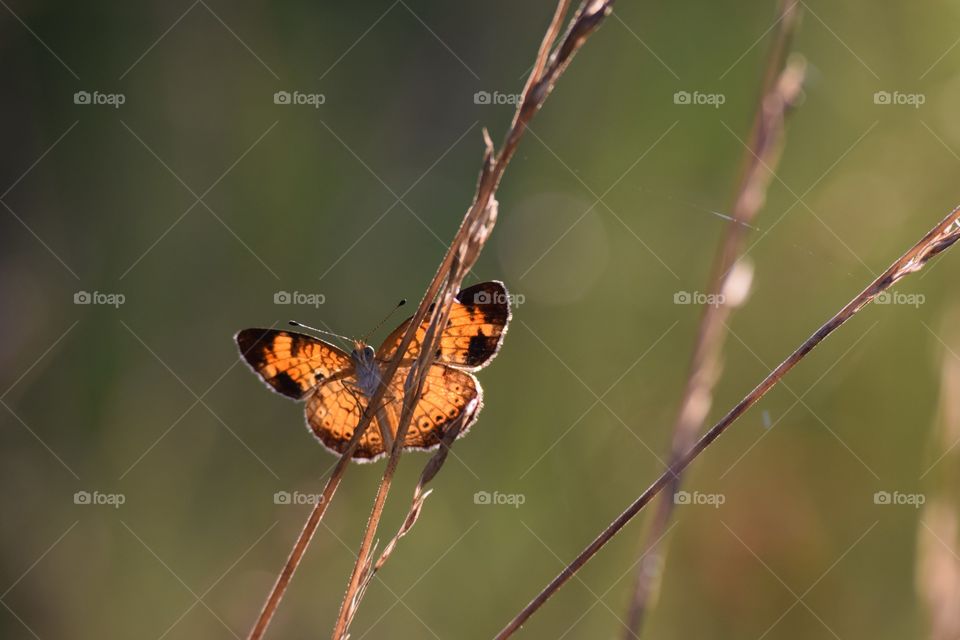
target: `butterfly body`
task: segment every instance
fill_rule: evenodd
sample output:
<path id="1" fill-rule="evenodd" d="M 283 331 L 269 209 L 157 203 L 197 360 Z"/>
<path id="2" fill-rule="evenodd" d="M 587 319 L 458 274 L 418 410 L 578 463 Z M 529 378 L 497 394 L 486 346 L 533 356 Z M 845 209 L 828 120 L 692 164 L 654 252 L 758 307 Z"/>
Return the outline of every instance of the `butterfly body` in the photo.
<path id="1" fill-rule="evenodd" d="M 394 358 L 412 317 L 408 319 L 390 334 L 378 350 L 358 340 L 349 354 L 335 346 L 309 335 L 274 329 L 245 329 L 235 336 L 242 356 L 258 376 L 274 391 L 296 400 L 306 400 L 306 418 L 309 429 L 331 451 L 339 454 L 345 450 L 369 401 L 384 383 L 383 371 Z M 482 404 L 482 387 L 471 373 L 485 367 L 499 350 L 511 316 L 507 291 L 501 282 L 485 282 L 461 290 L 453 303 L 446 327 L 441 333 L 434 362 L 427 371 L 421 395 L 416 404 L 404 444 L 407 449 L 435 449 L 448 426 L 463 416 L 467 419 L 460 432 L 462 436 L 475 419 Z M 392 446 L 403 400 L 405 382 L 426 338 L 428 324 L 425 320 L 416 330 L 400 361 L 397 371 L 384 392 L 382 405 L 376 408 L 373 424 L 362 435 L 353 456 L 358 462 L 378 459 Z"/>
<path id="2" fill-rule="evenodd" d="M 367 398 L 373 397 L 382 382 L 382 369 L 376 358 L 376 353 L 372 347 L 358 343 L 356 348 L 351 352 L 350 356 L 354 366 L 357 383 L 360 392 Z"/>

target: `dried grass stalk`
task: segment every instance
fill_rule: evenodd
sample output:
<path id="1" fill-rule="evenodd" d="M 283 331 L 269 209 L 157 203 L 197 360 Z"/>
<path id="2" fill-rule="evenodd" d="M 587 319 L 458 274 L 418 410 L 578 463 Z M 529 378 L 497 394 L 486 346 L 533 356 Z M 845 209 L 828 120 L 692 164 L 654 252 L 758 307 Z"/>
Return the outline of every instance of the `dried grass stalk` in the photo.
<path id="1" fill-rule="evenodd" d="M 495 151 L 488 133 L 484 131 L 485 153 L 474 200 L 421 301 L 393 359 L 384 371 L 383 383 L 370 400 L 347 447 L 328 478 L 319 500 L 309 516 L 247 639 L 261 640 L 346 471 L 350 459 L 375 413 L 374 408 L 381 405 L 387 387 L 396 374 L 400 360 L 435 299 L 442 302 L 434 308 L 427 343 L 437 340 L 436 327 L 443 326 L 461 282 L 483 247 L 496 220 L 497 208 L 495 193 L 528 123 L 545 102 L 557 80 L 583 44 L 611 10 L 613 0 L 588 0 L 578 9 L 558 46 L 554 49 L 570 0 L 560 0 L 543 40 L 506 138 L 499 152 Z M 401 449 L 394 445 L 374 506 L 334 632 L 334 637 L 345 637 L 348 620 L 356 610 L 357 593 L 364 570 L 370 571 L 368 556 Z M 404 387 L 408 398 L 418 397 L 408 392 L 421 388 L 433 349 L 424 349 Z M 402 442 L 411 416 L 410 403 L 405 401 L 395 442 Z"/>
<path id="2" fill-rule="evenodd" d="M 405 383 L 403 407 L 396 431 L 397 435 L 387 463 L 361 543 L 332 636 L 334 640 L 344 640 L 363 595 L 364 576 L 371 576 L 382 563 L 372 565 L 371 552 L 384 505 L 402 452 L 402 447 L 412 414 L 440 338 L 440 328 L 445 326 L 450 309 L 463 280 L 477 259 L 491 232 L 497 217 L 496 190 L 529 122 L 542 106 L 558 79 L 583 44 L 609 13 L 613 0 L 587 0 L 576 11 L 567 30 L 555 48 L 563 20 L 569 9 L 569 0 L 560 0 L 540 46 L 537 56 L 503 145 L 497 153 L 488 134 L 484 130 L 485 154 L 474 200 L 423 298 L 395 359 L 384 375 L 383 387 L 387 386 L 395 374 L 400 355 L 404 353 L 418 326 L 429 310 L 432 302 L 436 301 L 422 350 Z M 365 413 L 354 437 L 358 438 L 371 419 Z M 370 401 L 371 406 L 378 405 L 383 395 L 382 388 Z"/>
<path id="3" fill-rule="evenodd" d="M 426 464 L 415 488 L 411 505 L 398 531 L 388 543 L 375 563 L 367 562 L 362 570 L 356 596 L 349 604 L 347 629 L 349 628 L 361 600 L 373 578 L 392 555 L 401 538 L 407 535 L 419 518 L 425 501 L 432 491 L 425 488 L 430 483 L 442 467 L 453 444 L 460 434 L 463 425 L 471 422 L 478 408 L 465 412 L 447 429 L 442 438 L 438 449 Z"/>
<path id="4" fill-rule="evenodd" d="M 949 214 L 878 277 L 808 338 L 735 406 L 662 474 L 632 503 L 618 516 L 524 608 L 512 619 L 496 637 L 500 640 L 511 636 L 631 520 L 680 473 L 752 406 L 756 403 L 821 342 L 878 296 L 903 278 L 922 269 L 932 258 L 949 248 L 960 238 L 960 206 Z"/>
<path id="5" fill-rule="evenodd" d="M 735 193 L 732 216 L 717 251 L 707 292 L 723 303 L 704 307 L 683 393 L 673 431 L 670 459 L 672 466 L 691 447 L 702 430 L 713 399 L 713 390 L 721 368 L 721 355 L 730 316 L 749 290 L 751 269 L 741 259 L 749 228 L 766 200 L 766 192 L 782 152 L 785 117 L 800 97 L 807 67 L 803 58 L 795 57 L 787 63 L 787 55 L 800 18 L 797 0 L 784 0 L 780 6 L 779 28 L 768 56 L 760 98 Z M 652 605 L 658 588 L 666 551 L 665 535 L 674 509 L 673 497 L 680 488 L 682 476 L 678 472 L 658 502 L 641 553 L 642 560 L 638 565 L 625 623 L 624 637 L 629 640 L 640 636 L 646 611 Z"/>

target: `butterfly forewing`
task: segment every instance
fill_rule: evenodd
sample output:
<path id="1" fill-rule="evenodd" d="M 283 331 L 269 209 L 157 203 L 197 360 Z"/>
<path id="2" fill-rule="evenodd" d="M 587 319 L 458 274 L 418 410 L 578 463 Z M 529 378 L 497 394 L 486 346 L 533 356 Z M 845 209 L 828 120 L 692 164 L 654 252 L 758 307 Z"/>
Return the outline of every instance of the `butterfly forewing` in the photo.
<path id="1" fill-rule="evenodd" d="M 255 372 L 276 392 L 294 399 L 301 399 L 324 380 L 352 368 L 351 360 L 346 353 L 334 346 L 308 335 L 280 330 L 252 328 L 241 331 L 235 337 L 242 356 Z"/>
<path id="2" fill-rule="evenodd" d="M 479 370 L 488 364 L 499 350 L 511 316 L 508 293 L 504 285 L 500 282 L 492 281 L 477 284 L 461 290 L 451 308 L 448 323 L 441 337 L 436 362 L 472 371 Z M 378 351 L 378 358 L 384 361 L 390 360 L 396 352 L 411 319 L 410 317 L 389 335 Z M 415 358 L 419 355 L 429 324 L 429 318 L 419 327 L 404 356 L 404 360 Z"/>

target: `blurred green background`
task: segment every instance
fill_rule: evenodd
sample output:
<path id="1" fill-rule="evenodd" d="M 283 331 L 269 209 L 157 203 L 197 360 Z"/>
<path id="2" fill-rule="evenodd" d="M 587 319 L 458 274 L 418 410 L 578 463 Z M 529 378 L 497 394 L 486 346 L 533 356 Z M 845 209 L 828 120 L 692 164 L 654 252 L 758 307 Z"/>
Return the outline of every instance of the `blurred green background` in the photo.
<path id="1" fill-rule="evenodd" d="M 302 407 L 269 393 L 238 360 L 232 336 L 239 329 L 296 319 L 353 336 L 366 332 L 400 296 L 418 300 L 471 198 L 481 159 L 481 126 L 499 142 L 513 113 L 508 96 L 518 92 L 554 6 L 551 2 L 226 2 L 78 3 L 6 0 L 0 9 L 3 96 L 0 217 L 2 316 L 0 635 L 5 638 L 228 638 L 245 636 L 310 507 L 275 503 L 275 493 L 313 494 L 334 461 L 303 428 Z M 520 148 L 500 190 L 500 222 L 475 271 L 479 278 L 504 280 L 520 301 L 501 356 L 481 374 L 487 408 L 441 472 L 419 523 L 372 586 L 353 627 L 353 638 L 489 638 L 660 472 L 699 316 L 698 305 L 674 304 L 676 294 L 702 292 L 729 205 L 776 15 L 774 1 L 698 2 L 622 2 L 573 63 Z M 686 490 L 723 495 L 724 505 L 679 508 L 660 600 L 647 628 L 649 638 L 900 638 L 925 636 L 929 622 L 914 585 L 920 509 L 874 503 L 874 492 L 925 493 L 949 463 L 932 444 L 944 343 L 943 312 L 953 303 L 960 256 L 948 254 L 896 289 L 918 304 L 871 305 L 821 347 L 692 467 Z M 809 1 L 795 46 L 812 65 L 805 101 L 791 118 L 784 157 L 750 241 L 756 272 L 751 298 L 734 320 L 712 417 L 722 414 L 819 325 L 958 203 L 960 161 L 958 2 L 886 3 Z M 383 466 L 352 467 L 275 619 L 269 638 L 314 638 L 329 635 Z M 518 638 L 618 638 L 644 525 L 639 518 L 533 619 Z M 398 527 L 425 455 L 406 455 L 381 530 L 384 541 Z M 674 104 L 677 91 L 723 94 L 721 107 Z M 475 504 L 479 491 L 523 495 L 522 507 Z M 923 105 L 875 104 L 877 91 L 923 95 Z M 277 91 L 323 96 L 323 104 L 274 104 Z M 76 504 L 76 492 L 122 497 L 123 505 Z M 311 295 L 323 304 L 274 304 L 283 291 Z M 74 304 L 79 291 L 103 301 L 124 304 Z"/>

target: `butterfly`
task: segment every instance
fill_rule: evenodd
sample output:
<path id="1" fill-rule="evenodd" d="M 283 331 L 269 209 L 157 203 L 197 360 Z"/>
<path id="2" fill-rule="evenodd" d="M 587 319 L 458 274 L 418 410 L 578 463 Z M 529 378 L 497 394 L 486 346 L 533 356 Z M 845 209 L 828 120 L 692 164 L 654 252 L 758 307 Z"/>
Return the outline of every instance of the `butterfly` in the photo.
<path id="1" fill-rule="evenodd" d="M 254 328 L 245 329 L 236 334 L 235 339 L 243 358 L 257 375 L 275 392 L 298 401 L 307 400 L 305 409 L 307 426 L 326 448 L 337 455 L 344 452 L 369 401 L 382 383 L 383 371 L 396 353 L 412 318 L 408 318 L 389 335 L 377 350 L 358 339 L 350 353 L 311 335 L 282 330 Z M 460 427 L 462 436 L 475 421 L 483 400 L 482 388 L 472 373 L 485 367 L 499 351 L 511 317 L 508 292 L 502 282 L 492 281 L 469 286 L 457 294 L 415 408 L 404 441 L 404 449 L 430 450 L 437 447 L 448 426 L 465 414 L 467 422 Z M 405 381 L 426 337 L 429 321 L 429 317 L 419 327 L 401 359 L 396 373 L 385 392 L 383 403 L 358 443 L 352 458 L 361 462 L 377 460 L 391 449 L 401 411 Z"/>

